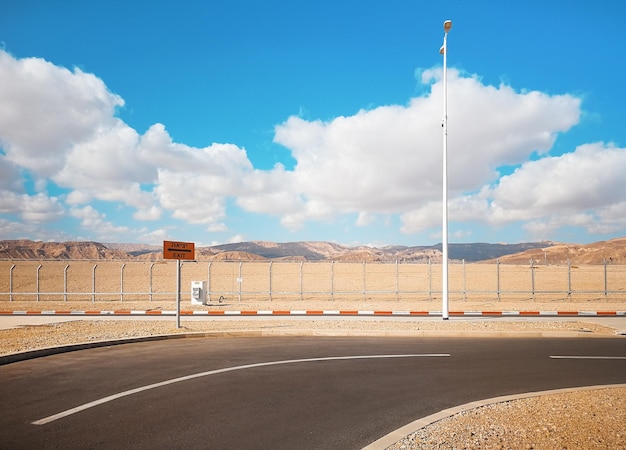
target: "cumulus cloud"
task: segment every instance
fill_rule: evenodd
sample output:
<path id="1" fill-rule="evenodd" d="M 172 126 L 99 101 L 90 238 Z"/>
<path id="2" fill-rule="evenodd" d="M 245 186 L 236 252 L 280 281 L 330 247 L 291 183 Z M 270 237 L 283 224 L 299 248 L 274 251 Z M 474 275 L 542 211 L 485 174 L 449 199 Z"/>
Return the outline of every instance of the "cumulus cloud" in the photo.
<path id="1" fill-rule="evenodd" d="M 0 190 L 0 212 L 19 215 L 24 220 L 33 223 L 43 223 L 56 220 L 62 217 L 64 210 L 57 197 L 48 197 L 46 194 L 40 193 L 30 196 L 26 194 L 17 194 L 13 192 L 5 190 Z"/>
<path id="2" fill-rule="evenodd" d="M 216 143 L 200 148 L 174 142 L 163 124 L 154 124 L 142 135 L 114 115 L 117 108 L 124 105 L 124 99 L 108 90 L 104 82 L 92 74 L 60 67 L 39 58 L 17 59 L 0 50 L 0 209 L 0 213 L 35 224 L 57 221 L 68 214 L 97 235 L 113 240 L 130 232 L 145 239 L 162 240 L 172 228 L 157 220 L 173 218 L 183 223 L 200 225 L 210 232 L 227 232 L 231 208 L 277 217 L 284 228 L 295 231 L 311 221 L 333 222 L 350 216 L 358 227 L 391 226 L 390 217 L 400 217 L 402 233 L 416 233 L 440 226 L 442 172 L 441 139 L 442 69 L 438 68 L 421 71 L 422 94 L 403 105 L 380 106 L 326 121 L 289 117 L 275 128 L 274 141 L 289 150 L 296 164 L 291 171 L 279 163 L 270 170 L 255 169 L 244 148 L 232 143 Z M 490 86 L 475 77 L 450 68 L 448 76 L 449 101 L 448 170 L 450 221 L 500 226 L 518 223 L 540 238 L 561 227 L 576 226 L 597 234 L 624 229 L 626 149 L 603 143 L 584 144 L 561 155 L 550 154 L 557 137 L 580 122 L 582 100 L 572 95 L 551 95 L 534 91 L 517 91 L 508 85 Z M 123 226 L 93 208 L 93 200 L 130 207 L 135 220 L 154 223 L 155 230 Z M 519 166 L 514 173 L 501 177 L 497 170 L 503 166 Z M 0 218 L 0 230 L 14 230 L 13 221 Z M 62 194 L 51 194 L 48 183 L 62 190 Z"/>
<path id="3" fill-rule="evenodd" d="M 508 223 L 516 221 L 529 221 L 528 228 L 539 235 L 538 231 L 553 230 L 566 226 L 576 226 L 584 228 L 590 233 L 605 233 L 614 232 L 626 226 L 626 219 L 622 213 L 625 205 L 626 179 L 624 175 L 626 168 L 626 149 L 617 147 L 611 144 L 595 143 L 579 146 L 574 152 L 526 163 L 511 175 L 503 177 L 490 193 L 489 220 L 498 223 Z"/>
<path id="4" fill-rule="evenodd" d="M 109 92 L 102 80 L 79 69 L 70 70 L 56 66 L 40 58 L 16 59 L 4 51 L 0 51 L 0 99 L 3 106 L 0 112 L 0 140 L 9 160 L 43 177 L 50 177 L 63 166 L 67 152 L 71 149 L 74 143 L 88 138 L 94 131 L 112 120 L 115 107 L 125 104 L 120 97 Z"/>
<path id="5" fill-rule="evenodd" d="M 611 145 L 598 143 L 579 146 L 574 152 L 555 157 L 546 158 L 525 163 L 511 175 L 503 177 L 492 192 L 493 206 L 503 211 L 501 219 L 523 216 L 530 218 L 542 217 L 548 210 L 556 214 L 609 206 L 621 200 L 626 189 L 626 178 L 623 173 L 626 166 L 626 151 Z"/>
<path id="6" fill-rule="evenodd" d="M 90 205 L 82 207 L 74 207 L 69 210 L 70 215 L 80 220 L 83 228 L 93 231 L 104 240 L 108 242 L 112 239 L 116 239 L 120 236 L 126 234 L 130 231 L 129 227 L 116 225 L 111 222 L 106 220 L 106 215 L 98 211 Z"/>
<path id="7" fill-rule="evenodd" d="M 293 211 L 284 217 L 290 222 L 315 219 L 312 214 L 322 210 L 329 214 L 355 212 L 362 213 L 404 213 L 405 231 L 416 230 L 434 225 L 437 221 L 431 219 L 434 206 L 440 203 L 442 177 L 441 154 L 441 117 L 442 87 L 440 70 L 427 70 L 422 73 L 422 82 L 431 84 L 430 94 L 414 99 L 406 106 L 387 106 L 361 111 L 351 117 L 339 117 L 328 122 L 304 120 L 295 116 L 276 127 L 275 141 L 290 149 L 297 162 L 293 175 L 294 183 L 304 201 L 299 211 Z M 551 148 L 558 134 L 567 130 L 577 123 L 580 117 L 580 99 L 568 95 L 552 96 L 537 92 L 516 92 L 509 86 L 486 86 L 476 77 L 462 77 L 457 70 L 450 70 L 449 83 L 449 151 L 449 187 L 452 195 L 458 195 L 465 191 L 477 191 L 486 183 L 493 183 L 498 177 L 497 168 L 502 165 L 523 163 L 534 153 L 544 154 Z"/>
<path id="8" fill-rule="evenodd" d="M 19 172 L 19 168 L 8 160 L 4 154 L 0 154 L 0 189 L 6 188 L 12 190 L 20 190 L 22 186 L 22 178 Z"/>
<path id="9" fill-rule="evenodd" d="M 480 223 L 489 226 L 504 226 L 520 222 L 530 235 L 539 239 L 550 235 L 556 230 L 566 227 L 578 227 L 592 234 L 614 233 L 626 227 L 626 218 L 623 213 L 626 203 L 624 196 L 626 189 L 626 149 L 617 147 L 612 144 L 595 143 L 578 146 L 574 152 L 556 156 L 547 156 L 542 159 L 526 162 L 511 174 L 502 177 L 494 186 L 486 185 L 475 194 L 455 197 L 449 200 L 449 217 L 451 221 Z M 440 200 L 402 215 L 404 232 L 414 232 L 441 224 L 441 218 L 428 213 L 441 210 L 442 205 Z"/>
<path id="10" fill-rule="evenodd" d="M 64 209 L 57 198 L 49 197 L 41 192 L 33 196 L 29 196 L 25 195 L 21 196 L 21 202 L 22 204 L 20 208 L 22 218 L 26 221 L 34 223 L 43 223 L 53 221 L 61 218 Z"/>
<path id="11" fill-rule="evenodd" d="M 154 124 L 142 136 L 115 116 L 115 108 L 125 104 L 122 98 L 108 91 L 103 81 L 78 69 L 68 70 L 39 58 L 17 59 L 0 50 L 0 101 L 4 106 L 0 112 L 0 188 L 8 188 L 12 192 L 24 191 L 23 173 L 29 173 L 36 185 L 46 185 L 40 180 L 51 180 L 58 186 L 68 190 L 63 199 L 72 209 L 74 217 L 80 217 L 76 211 L 88 212 L 81 205 L 87 205 L 95 199 L 130 206 L 136 209 L 133 218 L 137 220 L 158 220 L 166 210 L 174 217 L 190 223 L 207 223 L 213 230 L 225 228 L 218 222 L 224 218 L 226 197 L 240 194 L 240 180 L 253 168 L 244 150 L 232 144 L 215 144 L 201 149 L 174 143 L 162 124 Z M 34 213 L 33 206 L 38 204 L 40 211 L 44 209 L 41 195 L 19 201 L 13 196 L 4 196 L 4 211 L 39 220 L 51 219 L 59 215 Z M 82 217 L 82 222 L 85 227 L 89 221 Z"/>

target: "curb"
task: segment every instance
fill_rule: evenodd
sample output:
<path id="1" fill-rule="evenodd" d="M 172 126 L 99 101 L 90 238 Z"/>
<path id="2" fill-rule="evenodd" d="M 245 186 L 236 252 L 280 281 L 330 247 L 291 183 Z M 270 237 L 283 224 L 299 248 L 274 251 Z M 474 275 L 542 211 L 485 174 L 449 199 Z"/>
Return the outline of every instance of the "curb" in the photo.
<path id="1" fill-rule="evenodd" d="M 427 317 L 442 316 L 442 311 L 399 311 L 367 310 L 207 310 L 181 310 L 179 315 L 206 316 L 216 317 L 225 316 L 379 316 L 422 316 Z M 450 311 L 448 316 L 467 317 L 563 317 L 626 317 L 626 311 Z M 106 316 L 110 315 L 119 316 L 175 316 L 177 311 L 151 310 L 42 310 L 0 311 L 0 316 L 30 315 L 41 316 L 73 316 L 77 315 L 92 316 Z"/>
<path id="2" fill-rule="evenodd" d="M 555 394 L 568 393 L 573 393 L 583 391 L 619 388 L 626 388 L 626 384 L 615 384 L 611 385 L 601 385 L 558 389 L 525 393 L 480 400 L 449 408 L 417 420 L 395 430 L 363 448 L 362 450 L 384 450 L 417 431 L 423 428 L 439 421 L 453 416 L 457 414 L 493 404 L 501 403 L 523 399 Z"/>

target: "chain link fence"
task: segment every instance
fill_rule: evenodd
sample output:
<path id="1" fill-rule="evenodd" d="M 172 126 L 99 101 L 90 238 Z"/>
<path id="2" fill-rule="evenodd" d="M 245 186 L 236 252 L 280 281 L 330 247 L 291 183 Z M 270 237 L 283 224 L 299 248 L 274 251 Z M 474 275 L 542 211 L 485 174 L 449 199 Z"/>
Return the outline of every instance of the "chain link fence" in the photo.
<path id="1" fill-rule="evenodd" d="M 339 262 L 247 261 L 195 261 L 181 263 L 181 292 L 183 301 L 190 298 L 192 281 L 205 281 L 207 301 L 228 300 L 270 300 L 293 301 L 320 300 L 430 300 L 441 298 L 442 264 L 391 262 L 379 263 Z M 0 301 L 137 301 L 170 300 L 176 297 L 176 261 L 146 262 L 142 261 L 28 260 L 1 260 L 0 265 Z M 492 298 L 499 300 L 524 299 L 550 300 L 585 296 L 618 300 L 626 299 L 626 266 L 606 263 L 599 265 L 548 264 L 530 261 L 528 265 L 511 265 L 498 263 L 449 263 L 449 298 L 466 300 Z"/>

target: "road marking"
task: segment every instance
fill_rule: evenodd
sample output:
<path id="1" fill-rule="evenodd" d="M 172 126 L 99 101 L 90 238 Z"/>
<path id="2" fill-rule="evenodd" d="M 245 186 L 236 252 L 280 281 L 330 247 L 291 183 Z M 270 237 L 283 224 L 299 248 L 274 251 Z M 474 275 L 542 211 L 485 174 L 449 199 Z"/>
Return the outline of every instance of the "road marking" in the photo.
<path id="1" fill-rule="evenodd" d="M 572 359 L 593 360 L 626 360 L 626 356 L 550 356 L 551 359 Z"/>
<path id="2" fill-rule="evenodd" d="M 90 402 L 32 422 L 35 425 L 43 425 L 114 400 L 149 390 L 202 377 L 220 374 L 235 371 L 276 365 L 313 362 L 328 361 L 371 359 L 402 358 L 429 357 L 449 357 L 451 354 L 399 354 L 395 355 L 364 355 L 297 359 L 266 362 L 223 368 L 176 378 L 148 385 L 125 391 Z"/>

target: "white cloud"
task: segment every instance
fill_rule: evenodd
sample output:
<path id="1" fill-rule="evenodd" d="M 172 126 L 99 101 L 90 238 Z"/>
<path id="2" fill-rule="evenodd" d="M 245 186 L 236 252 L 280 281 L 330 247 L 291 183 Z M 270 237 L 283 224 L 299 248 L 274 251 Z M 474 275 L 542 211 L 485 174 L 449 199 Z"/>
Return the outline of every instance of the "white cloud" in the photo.
<path id="1" fill-rule="evenodd" d="M 300 190 L 296 183 L 293 172 L 286 171 L 283 165 L 277 164 L 271 171 L 263 171 L 257 170 L 246 172 L 244 177 L 240 180 L 241 189 L 236 201 L 239 206 L 248 211 L 261 214 L 268 214 L 279 215 L 288 214 L 293 211 L 298 211 L 304 207 L 304 202 L 299 193 Z"/>
<path id="2" fill-rule="evenodd" d="M 19 216 L 25 221 L 33 223 L 42 223 L 54 221 L 61 218 L 64 210 L 58 199 L 54 197 L 49 197 L 42 192 L 32 196 L 25 194 L 19 194 L 5 190 L 0 190 L 0 212 Z"/>
<path id="3" fill-rule="evenodd" d="M 491 226 L 502 226 L 518 222 L 535 238 L 544 238 L 562 227 L 576 227 L 584 229 L 591 234 L 615 233 L 626 226 L 626 218 L 623 213 L 626 206 L 624 195 L 626 188 L 626 149 L 600 143 L 580 145 L 574 152 L 556 156 L 547 156 L 539 160 L 526 162 L 512 174 L 502 177 L 494 187 L 484 186 L 477 194 L 453 198 L 449 203 L 449 217 L 451 221 L 480 223 Z M 441 210 L 441 202 L 403 215 L 404 231 L 411 232 L 441 224 L 441 217 L 435 220 L 427 211 Z"/>
<path id="4" fill-rule="evenodd" d="M 19 191 L 22 190 L 22 180 L 21 176 L 19 172 L 19 168 L 14 164 L 7 160 L 6 156 L 0 153 L 0 189 L 7 189 Z"/>
<path id="5" fill-rule="evenodd" d="M 441 108 L 442 84 L 437 70 L 424 71 L 423 82 L 435 80 L 429 95 L 413 99 L 408 106 L 386 106 L 325 122 L 317 121 L 310 122 L 294 116 L 276 128 L 275 141 L 289 148 L 297 162 L 293 175 L 293 183 L 304 202 L 295 210 L 284 215 L 283 222 L 290 223 L 316 219 L 310 212 L 326 211 L 323 215 L 356 212 L 361 213 L 405 213 L 405 230 L 417 230 L 434 225 L 433 210 L 441 196 Z M 493 183 L 497 178 L 496 168 L 504 164 L 520 164 L 535 152 L 544 153 L 550 149 L 557 135 L 576 124 L 580 116 L 580 100 L 569 95 L 550 96 L 537 92 L 520 93 L 505 85 L 497 87 L 483 85 L 476 77 L 461 77 L 456 70 L 449 70 L 449 128 L 448 179 L 451 197 L 468 190 L 477 191 L 486 183 Z"/>
<path id="6" fill-rule="evenodd" d="M 159 183 L 155 190 L 161 206 L 166 210 L 171 211 L 172 217 L 194 224 L 202 224 L 213 225 L 225 218 L 225 192 L 219 193 L 218 180 L 196 176 L 189 176 L 190 174 L 181 174 L 167 170 L 159 170 Z"/>
<path id="7" fill-rule="evenodd" d="M 22 196 L 13 192 L 6 190 L 2 190 L 0 193 L 0 212 L 10 214 L 15 214 L 21 212 L 20 205 L 20 200 Z"/>
<path id="8" fill-rule="evenodd" d="M 142 160 L 137 149 L 139 141 L 137 133 L 120 121 L 115 121 L 110 128 L 97 130 L 89 139 L 74 144 L 68 153 L 63 168 L 51 178 L 59 185 L 73 189 L 68 201 L 78 204 L 89 202 L 92 198 L 116 202 L 121 202 L 139 208 L 147 208 L 154 204 L 154 197 L 140 189 L 140 183 L 153 183 L 156 177 L 156 168 L 151 164 Z"/>
<path id="9" fill-rule="evenodd" d="M 45 241 L 54 241 L 61 242 L 75 239 L 75 237 L 68 234 L 63 231 L 56 230 L 51 228 L 45 224 L 19 221 L 14 221 L 0 218 L 0 235 L 5 239 L 29 239 Z"/>
<path id="10" fill-rule="evenodd" d="M 579 227 L 591 234 L 602 234 L 616 232 L 626 226 L 626 219 L 623 214 L 625 204 L 626 180 L 623 175 L 626 171 L 626 149 L 600 143 L 581 145 L 574 152 L 555 157 L 548 157 L 535 161 L 527 162 L 512 174 L 502 178 L 489 194 L 489 209 L 485 217 L 487 222 L 493 224 L 506 224 L 516 222 L 527 222 L 525 228 L 534 236 L 542 237 L 562 227 Z"/>
<path id="11" fill-rule="evenodd" d="M 362 213 L 359 213 L 357 218 L 355 222 L 356 225 L 364 227 L 373 224 L 376 220 L 376 216 L 373 214 L 361 212 Z"/>
<path id="12" fill-rule="evenodd" d="M 171 240 L 170 230 L 166 228 L 160 228 L 155 230 L 149 231 L 143 230 L 138 234 L 138 238 L 139 242 L 148 244 L 153 245 L 161 245 L 164 240 Z"/>
<path id="13" fill-rule="evenodd" d="M 61 218 L 64 211 L 63 207 L 59 202 L 57 198 L 47 196 L 46 194 L 40 193 L 32 196 L 25 195 L 21 196 L 21 216 L 26 222 L 41 223 L 50 222 Z"/>
<path id="14" fill-rule="evenodd" d="M 137 220 L 146 221 L 153 221 L 157 220 L 161 218 L 163 212 L 161 208 L 155 205 L 149 207 L 144 209 L 139 209 L 133 214 L 133 218 Z"/>
<path id="15" fill-rule="evenodd" d="M 170 228 L 162 223 L 154 224 L 158 229 L 137 231 L 108 220 L 90 205 L 93 199 L 135 208 L 131 218 L 147 222 L 171 217 L 216 232 L 228 231 L 229 204 L 253 213 L 277 215 L 285 228 L 296 231 L 310 221 L 339 222 L 342 216 L 356 217 L 354 225 L 368 228 L 398 213 L 405 234 L 428 230 L 441 225 L 441 115 L 442 91 L 441 68 L 422 71 L 424 94 L 403 105 L 382 106 L 326 121 L 308 121 L 294 115 L 275 127 L 275 142 L 287 148 L 297 163 L 292 171 L 279 164 L 270 170 L 255 170 L 244 148 L 229 143 L 197 148 L 174 142 L 163 124 L 154 124 L 142 135 L 115 116 L 115 109 L 125 102 L 109 91 L 103 81 L 78 69 L 68 70 L 38 58 L 17 59 L 0 50 L 0 211 L 40 225 L 58 220 L 67 212 L 100 239 L 129 232 L 160 241 Z M 582 101 L 574 96 L 515 91 L 510 85 L 487 86 L 476 76 L 463 76 L 453 69 L 449 69 L 448 148 L 449 217 L 451 221 L 499 226 L 521 222 L 531 234 L 544 235 L 565 226 L 576 226 L 596 234 L 625 229 L 626 149 L 600 143 L 580 145 L 575 151 L 558 156 L 549 155 L 557 136 L 579 123 Z M 503 165 L 520 165 L 514 173 L 501 178 L 496 169 Z M 65 191 L 55 197 L 47 191 L 52 183 Z"/>
<path id="16" fill-rule="evenodd" d="M 613 146 L 597 143 L 583 145 L 577 148 L 575 152 L 528 162 L 512 174 L 502 178 L 492 193 L 493 201 L 503 210 L 504 220 L 509 216 L 533 218 L 551 214 L 605 207 L 622 200 L 626 187 L 626 149 L 620 149 Z"/>
<path id="17" fill-rule="evenodd" d="M 98 128 L 112 120 L 114 109 L 125 104 L 121 98 L 109 92 L 103 82 L 92 74 L 87 74 L 78 69 L 70 70 L 56 66 L 40 58 L 16 59 L 4 51 L 0 50 L 0 103 L 2 107 L 0 114 L 0 140 L 9 160 L 43 177 L 50 177 L 63 166 L 67 152 L 72 148 L 73 144 L 88 138 Z"/>
<path id="18" fill-rule="evenodd" d="M 131 230 L 125 226 L 118 226 L 111 222 L 106 220 L 106 215 L 98 211 L 91 206 L 88 206 L 81 207 L 73 207 L 70 211 L 70 215 L 80 220 L 83 228 L 96 235 L 106 242 L 114 242 L 122 240 L 124 236 L 128 236 Z"/>

